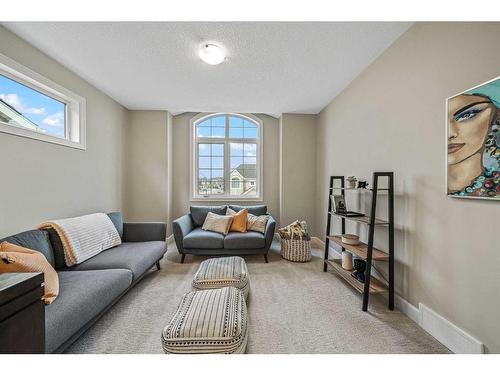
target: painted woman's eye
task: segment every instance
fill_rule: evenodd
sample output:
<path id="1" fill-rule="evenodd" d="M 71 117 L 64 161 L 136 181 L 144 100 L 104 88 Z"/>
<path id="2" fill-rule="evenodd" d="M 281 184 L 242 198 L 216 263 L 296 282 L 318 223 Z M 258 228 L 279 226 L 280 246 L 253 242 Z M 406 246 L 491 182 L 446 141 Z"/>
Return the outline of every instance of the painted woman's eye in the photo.
<path id="1" fill-rule="evenodd" d="M 474 117 L 483 110 L 482 108 L 478 107 L 473 107 L 469 109 L 456 115 L 454 118 L 456 122 L 460 122 L 468 120 Z"/>

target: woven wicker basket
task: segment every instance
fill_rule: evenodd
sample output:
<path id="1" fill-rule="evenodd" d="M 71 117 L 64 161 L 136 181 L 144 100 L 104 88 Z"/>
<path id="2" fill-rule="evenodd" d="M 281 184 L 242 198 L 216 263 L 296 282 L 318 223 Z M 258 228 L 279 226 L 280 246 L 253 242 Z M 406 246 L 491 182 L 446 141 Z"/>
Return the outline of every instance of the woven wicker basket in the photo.
<path id="1" fill-rule="evenodd" d="M 311 260 L 310 240 L 306 240 L 286 239 L 281 238 L 281 256 L 285 259 L 295 262 L 306 262 Z"/>

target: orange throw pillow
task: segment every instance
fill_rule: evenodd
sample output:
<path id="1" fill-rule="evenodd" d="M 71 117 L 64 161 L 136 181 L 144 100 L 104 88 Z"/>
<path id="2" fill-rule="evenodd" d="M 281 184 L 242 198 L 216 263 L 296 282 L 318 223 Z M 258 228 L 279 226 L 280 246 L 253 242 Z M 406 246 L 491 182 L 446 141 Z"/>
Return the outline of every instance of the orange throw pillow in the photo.
<path id="1" fill-rule="evenodd" d="M 47 260 L 43 254 L 37 251 L 29 249 L 6 242 L 2 242 L 0 245 L 0 273 L 43 272 L 45 281 L 44 284 L 45 291 L 44 298 L 45 304 L 49 304 L 53 302 L 58 295 L 59 291 L 59 282 L 57 273 Z"/>
<path id="2" fill-rule="evenodd" d="M 232 216 L 233 220 L 229 231 L 232 232 L 246 232 L 247 230 L 247 222 L 248 210 L 249 209 L 245 208 L 241 210 L 237 213 L 231 209 L 229 208 L 228 207 L 226 214 L 228 216 Z"/>

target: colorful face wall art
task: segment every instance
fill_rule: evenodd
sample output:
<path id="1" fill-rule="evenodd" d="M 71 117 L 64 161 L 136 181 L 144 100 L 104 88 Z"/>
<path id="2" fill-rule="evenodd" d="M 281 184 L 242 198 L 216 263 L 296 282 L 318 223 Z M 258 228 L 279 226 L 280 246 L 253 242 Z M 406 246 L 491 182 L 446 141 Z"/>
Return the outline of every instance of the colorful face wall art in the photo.
<path id="1" fill-rule="evenodd" d="M 447 191 L 450 196 L 474 198 L 483 198 L 500 199 L 500 77 L 447 99 Z"/>

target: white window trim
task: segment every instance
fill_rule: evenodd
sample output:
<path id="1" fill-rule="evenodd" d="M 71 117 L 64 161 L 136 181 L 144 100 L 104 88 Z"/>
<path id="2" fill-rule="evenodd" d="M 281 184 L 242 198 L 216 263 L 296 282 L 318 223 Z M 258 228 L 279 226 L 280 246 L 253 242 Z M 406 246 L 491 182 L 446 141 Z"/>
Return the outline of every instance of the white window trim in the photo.
<path id="1" fill-rule="evenodd" d="M 190 140 L 189 144 L 190 158 L 190 201 L 194 202 L 199 201 L 225 202 L 228 201 L 243 202 L 248 201 L 259 202 L 263 201 L 263 123 L 261 119 L 254 115 L 228 112 L 219 112 L 215 113 L 201 113 L 194 117 L 190 121 Z M 195 145 L 197 140 L 196 133 L 196 125 L 201 122 L 210 117 L 221 116 L 233 116 L 231 115 L 250 120 L 258 125 L 258 137 L 256 141 L 257 147 L 257 181 L 256 185 L 257 189 L 257 195 L 252 197 L 240 196 L 234 196 L 227 194 L 222 195 L 204 196 L 198 194 L 197 187 L 197 158 L 194 154 L 195 150 Z M 226 155 L 227 150 L 225 150 L 224 158 L 225 176 L 225 189 L 230 187 L 231 182 L 226 176 L 229 176 L 230 171 L 228 154 Z M 212 138 L 206 143 L 216 143 L 227 142 L 227 139 L 238 141 L 238 139 L 228 138 Z M 249 140 L 247 139 L 240 139 L 241 143 Z"/>
<path id="2" fill-rule="evenodd" d="M 0 122 L 0 132 L 38 140 L 83 150 L 86 150 L 86 100 L 82 97 L 61 86 L 19 63 L 4 55 L 0 54 L 0 73 L 5 76 L 30 88 L 50 97 L 66 104 L 65 123 L 66 138 L 60 138 L 46 134 L 40 133 L 29 129 L 18 127 Z"/>

